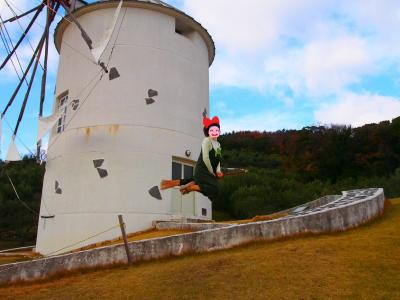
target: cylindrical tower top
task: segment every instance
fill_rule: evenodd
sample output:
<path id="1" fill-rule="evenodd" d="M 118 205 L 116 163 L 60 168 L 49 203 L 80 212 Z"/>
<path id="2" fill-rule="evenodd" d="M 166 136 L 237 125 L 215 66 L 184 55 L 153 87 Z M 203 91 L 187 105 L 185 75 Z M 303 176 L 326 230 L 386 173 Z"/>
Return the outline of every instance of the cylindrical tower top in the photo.
<path id="1" fill-rule="evenodd" d="M 209 66 L 211 66 L 215 56 L 215 45 L 211 36 L 203 26 L 193 18 L 172 6 L 160 0 L 149 0 L 145 1 L 141 0 L 124 0 L 123 7 L 130 7 L 147 9 L 163 13 L 174 17 L 176 22 L 176 31 L 183 34 L 189 33 L 194 31 L 198 32 L 203 39 L 208 48 Z M 108 0 L 106 1 L 101 1 L 86 5 L 78 8 L 72 12 L 76 18 L 77 17 L 98 10 L 117 6 L 120 0 Z M 58 24 L 55 31 L 54 36 L 55 45 L 58 52 L 60 52 L 61 43 L 64 32 L 70 23 L 63 18 Z"/>

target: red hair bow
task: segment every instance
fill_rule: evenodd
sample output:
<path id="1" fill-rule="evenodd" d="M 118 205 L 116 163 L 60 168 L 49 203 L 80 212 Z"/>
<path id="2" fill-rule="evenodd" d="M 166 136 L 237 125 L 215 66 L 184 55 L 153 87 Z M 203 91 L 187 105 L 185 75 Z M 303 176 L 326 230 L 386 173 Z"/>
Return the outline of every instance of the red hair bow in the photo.
<path id="1" fill-rule="evenodd" d="M 215 116 L 211 119 L 210 119 L 206 117 L 203 118 L 203 122 L 204 128 L 208 128 L 211 124 L 216 124 L 220 125 L 219 117 Z"/>

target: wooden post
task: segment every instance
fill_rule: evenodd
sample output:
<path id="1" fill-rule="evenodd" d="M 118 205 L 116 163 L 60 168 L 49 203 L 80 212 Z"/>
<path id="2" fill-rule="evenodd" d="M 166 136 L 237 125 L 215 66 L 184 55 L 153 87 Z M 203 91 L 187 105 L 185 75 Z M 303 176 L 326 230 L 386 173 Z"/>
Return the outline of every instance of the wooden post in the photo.
<path id="1" fill-rule="evenodd" d="M 125 222 L 124 224 L 122 215 L 118 215 L 119 222 L 122 234 L 122 235 L 124 242 L 126 252 L 128 261 L 128 264 L 130 264 L 132 263 L 129 250 L 127 238 L 125 230 Z"/>

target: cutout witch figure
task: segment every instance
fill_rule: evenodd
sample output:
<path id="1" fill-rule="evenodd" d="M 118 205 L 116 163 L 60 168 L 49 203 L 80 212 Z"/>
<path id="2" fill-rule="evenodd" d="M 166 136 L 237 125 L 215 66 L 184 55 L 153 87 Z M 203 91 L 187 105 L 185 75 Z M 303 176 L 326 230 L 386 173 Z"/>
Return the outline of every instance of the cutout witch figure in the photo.
<path id="1" fill-rule="evenodd" d="M 193 191 L 202 193 L 212 201 L 218 196 L 218 178 L 222 178 L 224 175 L 221 171 L 220 163 L 221 157 L 221 148 L 220 144 L 217 140 L 220 134 L 220 123 L 218 117 L 216 116 L 211 119 L 204 117 L 203 120 L 203 130 L 205 137 L 202 142 L 201 152 L 196 164 L 194 171 L 194 178 L 175 180 L 163 180 L 160 185 L 161 190 L 171 188 L 177 186 L 182 186 L 180 190 L 183 195 Z"/>

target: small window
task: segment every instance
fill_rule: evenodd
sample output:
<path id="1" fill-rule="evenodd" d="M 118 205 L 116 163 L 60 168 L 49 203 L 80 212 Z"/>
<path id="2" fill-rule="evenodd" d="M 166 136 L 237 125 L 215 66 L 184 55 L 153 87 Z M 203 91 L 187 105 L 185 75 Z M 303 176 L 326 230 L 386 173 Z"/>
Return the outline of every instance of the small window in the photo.
<path id="1" fill-rule="evenodd" d="M 202 216 L 207 216 L 207 209 L 206 208 L 202 208 Z"/>
<path id="2" fill-rule="evenodd" d="M 191 178 L 193 178 L 193 170 L 194 170 L 193 166 L 185 165 L 183 165 L 184 169 L 184 179 Z"/>
<path id="3" fill-rule="evenodd" d="M 178 179 L 182 179 L 182 168 L 181 164 L 176 162 L 172 162 L 172 178 L 173 180 Z"/>
<path id="4" fill-rule="evenodd" d="M 188 25 L 182 21 L 177 19 L 175 19 L 175 32 L 180 35 L 187 37 L 193 32 L 193 29 Z"/>
<path id="5" fill-rule="evenodd" d="M 67 91 L 63 93 L 58 97 L 57 109 L 60 111 L 60 117 L 57 123 L 56 133 L 60 133 L 63 131 L 64 131 L 66 119 L 67 112 L 68 96 L 68 91 Z"/>
<path id="6" fill-rule="evenodd" d="M 173 161 L 172 164 L 172 179 L 184 179 L 193 178 L 194 170 L 194 161 L 193 163 L 184 161 Z"/>

